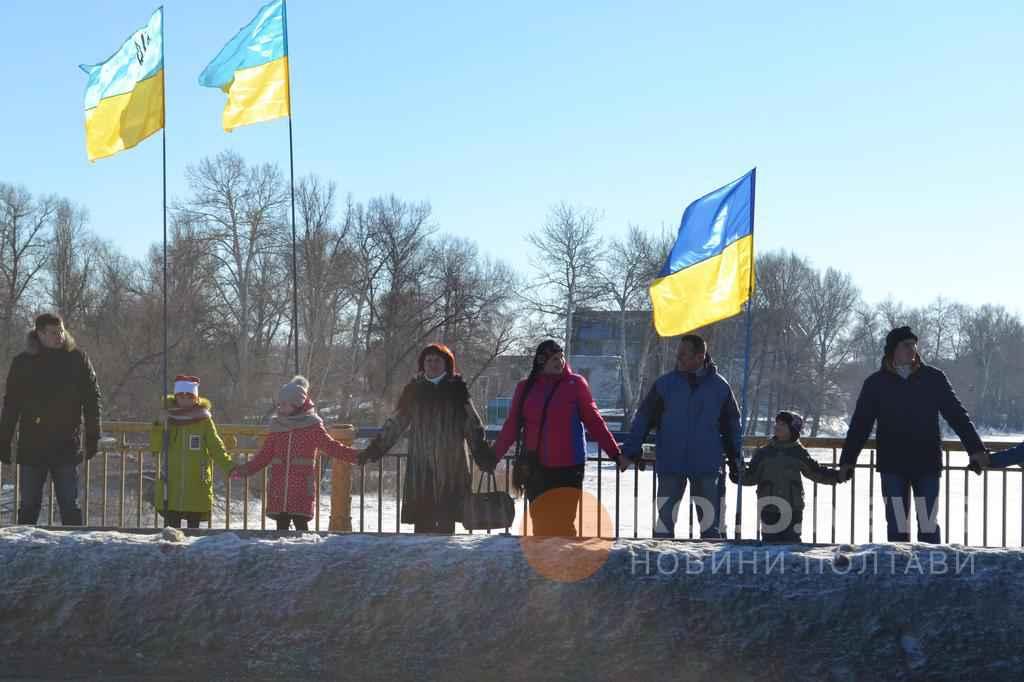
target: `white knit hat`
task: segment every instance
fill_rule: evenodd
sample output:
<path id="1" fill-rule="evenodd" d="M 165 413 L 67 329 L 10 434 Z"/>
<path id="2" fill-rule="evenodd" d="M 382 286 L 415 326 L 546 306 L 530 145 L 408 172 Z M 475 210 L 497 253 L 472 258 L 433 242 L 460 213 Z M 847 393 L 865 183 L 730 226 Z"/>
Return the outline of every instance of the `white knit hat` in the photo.
<path id="1" fill-rule="evenodd" d="M 174 385 L 174 394 L 190 394 L 196 397 L 199 397 L 199 385 L 200 381 L 198 377 L 186 375 L 176 375 Z"/>

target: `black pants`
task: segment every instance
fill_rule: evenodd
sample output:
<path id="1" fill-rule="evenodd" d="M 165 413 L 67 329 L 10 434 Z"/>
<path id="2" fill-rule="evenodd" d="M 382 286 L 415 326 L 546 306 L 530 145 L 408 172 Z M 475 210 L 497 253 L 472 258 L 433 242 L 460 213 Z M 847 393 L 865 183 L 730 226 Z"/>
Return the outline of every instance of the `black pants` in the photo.
<path id="1" fill-rule="evenodd" d="M 186 520 L 188 529 L 198 529 L 202 520 L 205 515 L 199 512 L 178 512 L 169 510 L 165 518 L 165 525 L 174 528 L 180 528 L 182 520 Z"/>
<path id="2" fill-rule="evenodd" d="M 801 542 L 801 530 L 803 509 L 793 509 L 790 521 L 780 528 L 781 513 L 776 505 L 766 505 L 761 511 L 762 533 L 762 542 L 774 542 L 797 543 Z M 772 533 L 764 530 L 766 526 L 772 528 Z"/>
<path id="3" fill-rule="evenodd" d="M 534 463 L 526 487 L 526 497 L 530 504 L 530 518 L 534 536 L 553 536 L 574 537 L 577 533 L 574 522 L 582 497 L 582 489 L 584 474 L 584 464 L 566 467 L 550 468 Z M 561 492 L 545 496 L 545 493 L 561 488 Z"/>
<path id="4" fill-rule="evenodd" d="M 283 514 L 278 514 L 274 517 L 276 522 L 278 531 L 289 530 L 290 524 L 294 521 L 295 530 L 302 531 L 308 531 L 308 526 L 309 518 L 302 515 Z"/>
<path id="5" fill-rule="evenodd" d="M 41 510 L 45 484 L 48 476 L 52 479 L 56 498 L 60 512 L 61 524 L 67 526 L 83 526 L 83 516 L 77 500 L 78 488 L 77 466 L 73 464 L 55 465 L 45 464 L 20 464 L 20 490 L 21 498 L 17 516 L 19 525 L 27 525 L 36 524 Z"/>

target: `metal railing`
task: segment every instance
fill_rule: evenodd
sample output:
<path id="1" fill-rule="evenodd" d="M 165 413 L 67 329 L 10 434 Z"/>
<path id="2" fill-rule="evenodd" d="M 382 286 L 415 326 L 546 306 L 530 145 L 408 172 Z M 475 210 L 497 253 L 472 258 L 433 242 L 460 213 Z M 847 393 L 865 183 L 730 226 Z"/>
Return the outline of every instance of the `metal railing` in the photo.
<path id="1" fill-rule="evenodd" d="M 154 499 L 154 484 L 160 477 L 160 455 L 149 451 L 149 423 L 107 423 L 105 427 L 117 444 L 80 466 L 79 501 L 86 527 L 157 528 L 162 524 Z M 938 517 L 944 541 L 985 546 L 1024 546 L 1024 468 L 987 472 L 980 476 L 968 473 L 968 460 L 958 441 L 945 441 Z M 315 515 L 310 524 L 311 530 L 353 530 L 361 532 L 399 533 L 413 530 L 401 521 L 401 497 L 407 455 L 398 451 L 364 467 L 322 462 L 315 490 Z M 882 541 L 886 538 L 884 507 L 876 474 L 874 442 L 868 442 L 851 482 L 834 487 L 805 481 L 806 504 L 802 535 L 803 541 L 860 543 Z M 636 467 L 621 473 L 610 458 L 596 448 L 586 459 L 584 488 L 597 503 L 596 536 L 651 538 L 657 514 L 653 460 L 645 454 L 645 471 Z M 267 471 L 235 482 L 214 466 L 214 507 L 206 528 L 267 529 L 266 504 Z M 738 521 L 744 538 L 759 538 L 755 488 L 743 487 L 743 519 L 735 519 L 736 486 L 728 483 L 724 511 L 730 538 Z M 248 461 L 258 449 L 265 426 L 223 425 L 217 427 L 236 462 Z M 0 464 L 0 525 L 16 524 L 20 495 L 18 467 Z M 821 464 L 836 468 L 843 439 L 807 438 L 802 441 Z M 675 536 L 685 538 L 700 537 L 688 491 L 680 504 Z M 52 526 L 59 518 L 52 480 L 45 495 L 39 523 Z M 373 435 L 378 429 L 331 428 L 332 436 L 347 443 Z M 528 515 L 526 501 L 516 500 L 517 518 L 509 532 L 521 534 Z M 507 457 L 496 470 L 500 488 L 511 490 L 511 466 Z M 746 449 L 763 444 L 764 438 L 746 438 Z M 1016 443 L 987 442 L 988 449 L 998 450 Z M 611 527 L 605 527 L 600 510 L 606 511 Z M 329 484 L 333 494 L 322 494 L 323 483 Z"/>

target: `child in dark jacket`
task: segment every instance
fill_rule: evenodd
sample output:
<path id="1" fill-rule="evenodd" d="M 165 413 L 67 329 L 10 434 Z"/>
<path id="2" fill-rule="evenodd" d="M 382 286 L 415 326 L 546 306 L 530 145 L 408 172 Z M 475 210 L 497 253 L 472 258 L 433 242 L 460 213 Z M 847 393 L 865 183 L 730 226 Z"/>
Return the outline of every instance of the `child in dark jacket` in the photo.
<path id="1" fill-rule="evenodd" d="M 783 410 L 776 416 L 773 439 L 765 446 L 759 449 L 744 469 L 742 479 L 743 485 L 757 485 L 759 517 L 762 525 L 762 539 L 767 542 L 801 542 L 801 526 L 804 507 L 804 499 L 802 475 L 821 484 L 834 485 L 838 483 L 838 471 L 827 468 L 816 462 L 799 441 L 803 420 L 799 414 Z M 737 483 L 737 472 L 730 472 L 730 479 Z"/>

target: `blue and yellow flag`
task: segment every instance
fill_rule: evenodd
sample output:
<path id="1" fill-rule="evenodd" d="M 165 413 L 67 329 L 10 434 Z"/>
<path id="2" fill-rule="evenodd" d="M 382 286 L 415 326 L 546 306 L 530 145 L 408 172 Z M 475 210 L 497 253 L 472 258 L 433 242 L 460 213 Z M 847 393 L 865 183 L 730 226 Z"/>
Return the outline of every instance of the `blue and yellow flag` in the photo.
<path id="1" fill-rule="evenodd" d="M 223 127 L 228 132 L 237 127 L 290 115 L 290 103 L 286 8 L 283 0 L 274 0 L 262 8 L 251 22 L 239 31 L 201 73 L 199 81 L 201 86 L 221 88 L 229 97 L 223 113 Z"/>
<path id="2" fill-rule="evenodd" d="M 155 11 L 145 26 L 134 33 L 115 54 L 101 64 L 80 66 L 88 75 L 84 104 L 87 154 L 90 161 L 109 156 L 134 146 L 164 126 L 164 94 L 162 8 Z"/>
<path id="3" fill-rule="evenodd" d="M 753 221 L 756 168 L 739 179 L 697 200 L 688 206 L 683 215 L 677 239 L 663 268 L 651 285 L 649 291 L 653 307 L 655 326 L 660 336 L 672 336 L 686 333 L 740 313 L 753 292 Z"/>

